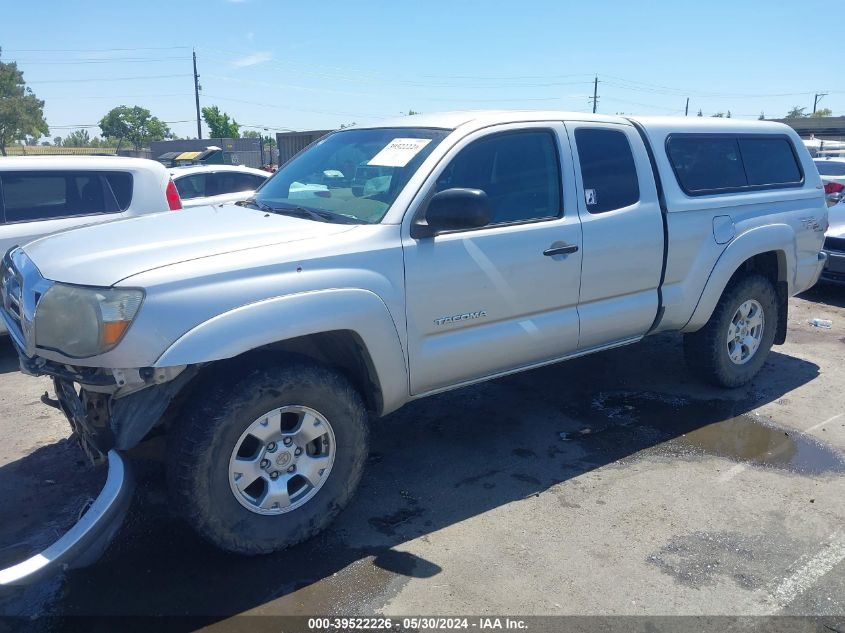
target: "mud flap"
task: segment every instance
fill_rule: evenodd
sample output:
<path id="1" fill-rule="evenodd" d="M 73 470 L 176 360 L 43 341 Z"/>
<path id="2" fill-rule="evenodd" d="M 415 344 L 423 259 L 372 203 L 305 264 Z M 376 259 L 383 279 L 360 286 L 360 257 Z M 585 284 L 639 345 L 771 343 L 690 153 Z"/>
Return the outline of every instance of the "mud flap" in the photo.
<path id="1" fill-rule="evenodd" d="M 776 329 L 775 336 L 773 343 L 777 345 L 784 344 L 786 340 L 788 317 L 788 287 L 786 282 L 782 281 L 777 283 L 776 287 L 776 291 L 778 306 L 778 321 Z"/>
<path id="2" fill-rule="evenodd" d="M 119 452 L 112 450 L 108 452 L 108 475 L 103 489 L 91 506 L 73 527 L 54 543 L 39 553 L 17 564 L 0 570 L 0 586 L 28 585 L 48 576 L 70 569 L 87 566 L 99 559 L 122 524 L 130 505 L 134 488 L 134 481 L 130 468 Z"/>

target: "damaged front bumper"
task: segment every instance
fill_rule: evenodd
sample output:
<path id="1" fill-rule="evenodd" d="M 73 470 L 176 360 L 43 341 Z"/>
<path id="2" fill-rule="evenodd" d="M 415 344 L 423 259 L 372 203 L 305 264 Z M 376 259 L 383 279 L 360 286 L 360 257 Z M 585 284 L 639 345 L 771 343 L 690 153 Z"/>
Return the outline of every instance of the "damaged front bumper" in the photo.
<path id="1" fill-rule="evenodd" d="M 96 561 L 102 554 L 122 524 L 131 502 L 134 485 L 131 469 L 119 452 L 111 449 L 108 453 L 108 475 L 103 489 L 90 507 L 75 525 L 58 540 L 41 552 L 15 565 L 0 570 L 0 586 L 27 585 L 47 576 L 72 568 L 83 567 Z"/>
<path id="2" fill-rule="evenodd" d="M 140 443 L 160 420 L 172 400 L 180 390 L 196 374 L 197 368 L 179 372 L 177 378 L 161 383 L 155 383 L 117 398 L 113 386 L 102 374 L 82 373 L 74 368 L 29 358 L 18 346 L 21 368 L 26 373 L 52 377 L 57 401 L 47 403 L 56 406 L 65 414 L 76 437 L 93 463 L 108 461 L 108 474 L 104 487 L 92 505 L 71 529 L 43 551 L 13 566 L 0 570 L 0 586 L 26 585 L 68 569 L 83 567 L 94 563 L 102 555 L 122 524 L 132 500 L 134 485 L 130 465 L 122 453 Z M 162 371 L 161 379 L 170 377 Z"/>

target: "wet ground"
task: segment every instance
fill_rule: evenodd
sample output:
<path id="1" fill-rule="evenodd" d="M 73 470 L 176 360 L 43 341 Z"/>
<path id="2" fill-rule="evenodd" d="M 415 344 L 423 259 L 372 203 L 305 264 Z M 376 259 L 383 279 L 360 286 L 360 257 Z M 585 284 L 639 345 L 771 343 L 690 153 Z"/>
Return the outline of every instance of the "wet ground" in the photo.
<path id="1" fill-rule="evenodd" d="M 162 478 L 154 461 L 139 462 L 141 486 L 127 523 L 103 559 L 94 566 L 25 590 L 0 594 L 0 613 L 27 615 L 196 615 L 209 617 L 218 631 L 237 628 L 231 617 L 240 614 L 490 614 L 715 615 L 810 614 L 845 617 L 845 291 L 823 288 L 791 301 L 789 342 L 775 350 L 758 378 L 748 388 L 732 391 L 704 387 L 686 370 L 678 336 L 663 334 L 636 345 L 421 400 L 372 425 L 372 455 L 359 493 L 350 508 L 320 537 L 282 554 L 257 558 L 232 557 L 202 543 L 169 511 Z M 44 384 L 16 374 L 9 349 L 0 348 L 0 491 L 15 490 L 14 504 L 0 508 L 0 534 L 31 521 L 39 514 L 18 515 L 8 507 L 38 507 L 43 480 L 73 481 L 82 474 L 67 443 L 65 425 L 51 409 L 35 406 Z M 68 493 L 53 509 L 66 518 L 79 501 Z M 813 329 L 806 321 L 816 317 L 833 320 L 832 329 Z M 74 619 L 44 622 L 46 628 L 74 627 Z"/>

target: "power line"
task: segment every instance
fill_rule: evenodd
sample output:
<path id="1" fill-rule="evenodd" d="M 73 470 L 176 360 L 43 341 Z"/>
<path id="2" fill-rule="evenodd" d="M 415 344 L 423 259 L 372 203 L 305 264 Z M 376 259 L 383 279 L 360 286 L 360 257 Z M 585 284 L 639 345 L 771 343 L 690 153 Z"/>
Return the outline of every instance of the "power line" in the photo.
<path id="1" fill-rule="evenodd" d="M 65 125 L 50 125 L 49 127 L 52 129 L 77 129 L 96 128 L 100 127 L 99 124 L 69 124 Z M 188 119 L 186 120 L 176 120 L 162 121 L 162 123 L 170 124 L 192 122 L 194 119 Z"/>
<path id="2" fill-rule="evenodd" d="M 228 101 L 260 106 L 280 110 L 305 112 L 319 114 L 326 114 L 335 116 L 375 118 L 385 116 L 385 114 L 371 114 L 331 111 L 318 110 L 302 108 L 293 108 L 277 103 L 272 104 L 234 98 L 204 94 L 207 98 L 220 101 Z"/>
<path id="3" fill-rule="evenodd" d="M 314 92 L 371 98 L 380 98 L 382 95 L 371 92 L 354 92 L 293 84 L 244 79 L 213 74 L 207 74 L 206 77 L 216 79 L 276 88 L 284 88 Z M 559 101 L 565 97 L 554 96 L 507 98 L 492 97 L 481 99 L 469 99 L 457 97 L 435 97 L 419 95 L 408 98 L 423 101 L 438 101 L 472 103 L 489 103 L 522 102 Z"/>
<path id="4" fill-rule="evenodd" d="M 18 64 L 35 65 L 74 65 L 97 64 L 128 63 L 143 63 L 178 60 L 183 60 L 186 58 L 179 56 L 171 56 L 167 57 L 147 58 L 123 58 L 101 59 L 95 60 L 91 59 L 85 60 L 25 60 L 17 59 L 13 61 Z"/>
<path id="5" fill-rule="evenodd" d="M 77 96 L 77 95 L 62 97 L 49 97 L 50 102 L 65 100 L 90 100 L 109 99 L 116 100 L 121 99 L 144 98 L 182 97 L 194 95 L 192 93 L 147 93 L 143 94 L 123 95 L 87 95 Z"/>
<path id="6" fill-rule="evenodd" d="M 153 75 L 143 76 L 121 77 L 103 77 L 79 79 L 65 79 L 47 80 L 27 81 L 27 84 L 62 83 L 84 83 L 110 81 L 129 81 L 153 79 L 180 78 L 192 76 L 189 74 L 172 74 L 168 75 Z"/>
<path id="7" fill-rule="evenodd" d="M 678 108 L 644 103 L 620 98 L 613 96 L 605 96 L 605 99 L 615 102 L 617 102 L 649 108 L 652 108 L 669 112 L 676 113 L 682 112 L 683 108 Z"/>
<path id="8" fill-rule="evenodd" d="M 382 73 L 374 74 L 363 71 L 342 69 L 338 72 L 313 71 L 309 64 L 301 64 L 303 68 L 296 68 L 297 63 L 270 59 L 261 62 L 261 64 L 282 68 L 287 71 L 306 75 L 310 78 L 317 78 L 356 83 L 382 84 L 410 86 L 416 86 L 426 88 L 452 88 L 457 87 L 479 89 L 500 89 L 504 87 L 519 88 L 542 87 L 551 87 L 569 85 L 587 85 L 593 83 L 588 81 L 570 81 L 566 82 L 550 81 L 553 79 L 590 76 L 588 75 L 563 75 L 550 77 L 542 83 L 525 83 L 525 80 L 545 79 L 541 76 L 509 77 L 500 78 L 487 76 L 445 76 L 441 77 L 431 76 L 422 76 L 437 79 L 463 79 L 461 83 L 433 83 L 429 81 L 410 81 L 401 76 L 390 76 Z M 518 80 L 522 82 L 505 86 L 501 83 L 467 86 L 466 79 L 472 79 L 476 81 L 505 81 Z M 228 55 L 221 56 L 211 53 L 209 57 L 230 62 L 237 61 Z M 353 76 L 357 73 L 363 73 L 363 76 Z M 210 49 L 199 49 L 204 52 Z"/>
<path id="9" fill-rule="evenodd" d="M 190 49 L 190 46 L 168 46 L 166 47 L 138 47 L 116 48 L 93 48 L 71 49 L 12 49 L 4 48 L 2 52 L 44 52 L 48 53 L 55 52 L 105 52 L 128 51 L 153 50 L 167 50 Z"/>

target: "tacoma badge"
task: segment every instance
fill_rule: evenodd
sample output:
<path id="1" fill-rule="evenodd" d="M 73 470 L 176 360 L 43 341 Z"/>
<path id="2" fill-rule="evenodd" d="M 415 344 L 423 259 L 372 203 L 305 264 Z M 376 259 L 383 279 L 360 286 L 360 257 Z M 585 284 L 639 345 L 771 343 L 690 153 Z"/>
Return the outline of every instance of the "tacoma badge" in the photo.
<path id="1" fill-rule="evenodd" d="M 485 310 L 479 310 L 481 311 L 470 312 L 457 315 L 438 318 L 434 320 L 436 325 L 442 325 L 459 321 L 475 319 L 488 316 Z"/>

